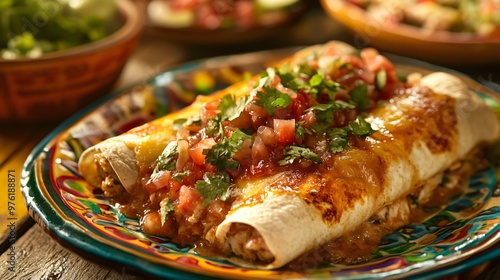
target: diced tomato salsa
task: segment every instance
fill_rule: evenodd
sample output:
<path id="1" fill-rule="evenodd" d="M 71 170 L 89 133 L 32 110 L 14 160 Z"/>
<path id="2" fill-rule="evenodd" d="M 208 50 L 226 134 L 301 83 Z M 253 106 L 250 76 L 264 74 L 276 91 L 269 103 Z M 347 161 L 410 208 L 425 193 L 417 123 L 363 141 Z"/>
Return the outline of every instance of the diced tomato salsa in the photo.
<path id="1" fill-rule="evenodd" d="M 157 161 L 155 169 L 142 180 L 144 189 L 148 191 L 151 207 L 142 219 L 144 230 L 149 233 L 169 237 L 182 244 L 187 244 L 205 234 L 222 221 L 231 204 L 231 192 L 237 178 L 270 174 L 280 168 L 296 164 L 322 164 L 325 155 L 342 152 L 355 140 L 363 139 L 375 132 L 363 117 L 379 100 L 390 98 L 396 89 L 405 86 L 397 77 L 393 64 L 373 49 L 363 49 L 359 55 L 338 55 L 332 48 L 323 54 L 309 57 L 302 62 L 277 68 L 270 68 L 253 82 L 253 90 L 246 96 L 238 99 L 230 93 L 222 98 L 202 105 L 199 116 L 176 122 L 178 134 L 185 136 L 169 143 Z M 163 229 L 167 223 L 170 230 Z"/>

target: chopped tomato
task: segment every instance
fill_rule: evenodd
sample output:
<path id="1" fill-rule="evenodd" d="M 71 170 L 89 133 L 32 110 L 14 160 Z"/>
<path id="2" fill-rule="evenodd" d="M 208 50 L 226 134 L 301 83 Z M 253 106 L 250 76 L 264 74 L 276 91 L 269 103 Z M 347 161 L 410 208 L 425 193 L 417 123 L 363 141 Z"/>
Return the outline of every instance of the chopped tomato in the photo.
<path id="1" fill-rule="evenodd" d="M 394 65 L 384 56 L 379 54 L 378 51 L 372 48 L 367 48 L 362 50 L 360 54 L 363 60 L 366 64 L 368 70 L 373 73 L 373 79 L 376 73 L 382 70 L 385 70 L 387 74 L 387 83 L 394 82 L 398 80 Z"/>
<path id="2" fill-rule="evenodd" d="M 212 138 L 205 138 L 207 139 L 203 139 L 199 142 L 193 146 L 188 149 L 188 152 L 191 158 L 195 164 L 200 165 L 204 165 L 206 155 L 203 154 L 203 150 L 209 149 L 216 144 L 216 141 Z"/>
<path id="3" fill-rule="evenodd" d="M 269 85 L 275 87 L 279 84 L 281 83 L 281 78 L 277 75 L 275 75 L 273 79 L 270 83 Z"/>
<path id="4" fill-rule="evenodd" d="M 316 122 L 316 118 L 314 112 L 310 111 L 303 115 L 302 119 L 304 122 L 304 127 L 310 127 L 310 125 Z"/>
<path id="5" fill-rule="evenodd" d="M 307 98 L 304 93 L 301 93 L 297 95 L 297 96 L 293 101 L 290 107 L 292 111 L 292 114 L 296 117 L 303 115 L 305 110 L 309 107 L 308 105 Z"/>
<path id="6" fill-rule="evenodd" d="M 295 120 L 293 119 L 289 120 L 281 119 L 275 119 L 273 122 L 273 126 L 274 130 L 276 133 L 276 140 L 281 144 L 287 145 L 293 143 L 295 140 Z"/>
<path id="7" fill-rule="evenodd" d="M 366 48 L 361 50 L 360 55 L 364 62 L 369 65 L 373 63 L 376 59 L 379 54 L 379 53 L 376 49 L 370 48 Z M 373 67 L 369 67 L 370 70 Z"/>
<path id="8" fill-rule="evenodd" d="M 261 137 L 257 136 L 256 136 L 253 144 L 251 152 L 252 152 L 252 160 L 254 164 L 258 162 L 269 158 L 269 153 Z"/>
<path id="9" fill-rule="evenodd" d="M 232 126 L 239 128 L 249 128 L 251 125 L 252 124 L 251 120 L 251 116 L 249 112 L 247 111 L 243 111 L 239 116 L 230 122 Z"/>
<path id="10" fill-rule="evenodd" d="M 181 183 L 176 180 L 171 180 L 171 184 L 170 193 L 172 194 L 178 192 L 182 185 Z"/>
<path id="11" fill-rule="evenodd" d="M 275 140 L 276 134 L 272 128 L 265 126 L 260 126 L 257 131 L 257 135 L 263 142 L 266 146 L 271 147 L 275 145 Z"/>
<path id="12" fill-rule="evenodd" d="M 190 186 L 183 185 L 180 189 L 179 194 L 179 203 L 177 207 L 177 208 L 181 214 L 187 216 L 191 216 L 194 212 L 198 203 L 198 200 L 202 197 L 199 193 L 194 187 Z"/>
<path id="13" fill-rule="evenodd" d="M 216 111 L 220 103 L 220 101 L 221 100 L 217 99 L 205 103 L 203 107 L 206 111 Z"/>
<path id="14" fill-rule="evenodd" d="M 287 119 L 289 115 L 289 114 L 285 108 L 281 107 L 276 107 L 273 114 L 274 114 L 274 118 L 279 119 Z"/>
<path id="15" fill-rule="evenodd" d="M 259 106 L 252 103 L 247 106 L 248 109 L 246 109 L 251 117 L 252 125 L 254 129 L 257 129 L 259 126 L 264 125 L 269 115 L 267 111 L 263 108 Z"/>
<path id="16" fill-rule="evenodd" d="M 364 66 L 363 60 L 361 59 L 357 56 L 346 54 L 345 54 L 340 57 L 340 61 L 341 61 L 345 64 L 347 64 L 355 68 L 360 68 L 361 70 Z"/>
<path id="17" fill-rule="evenodd" d="M 219 106 L 220 102 L 221 101 L 217 99 L 206 103 L 204 105 L 200 110 L 200 113 L 203 123 L 206 123 L 205 124 L 211 119 L 217 115 L 218 111 L 217 107 Z"/>
<path id="18" fill-rule="evenodd" d="M 189 176 L 184 176 L 182 182 L 186 185 L 193 185 L 197 182 L 195 181 L 202 179 L 205 172 L 207 172 L 208 167 L 213 165 L 208 165 L 208 164 L 204 166 L 198 165 L 191 161 L 188 161 L 185 166 L 184 169 L 189 171 Z M 178 189 L 182 186 L 177 186 L 177 191 Z M 174 188 L 175 186 L 171 187 Z"/>
<path id="19" fill-rule="evenodd" d="M 146 189 L 150 194 L 160 189 L 168 186 L 170 182 L 171 178 L 171 172 L 166 170 L 161 170 L 163 171 L 160 171 L 146 183 L 145 187 Z"/>
<path id="20" fill-rule="evenodd" d="M 249 139 L 248 139 L 244 141 L 242 147 L 237 151 L 236 152 L 233 157 L 236 160 L 240 162 L 245 161 L 245 160 L 250 158 L 252 151 L 251 147 L 252 145 L 252 141 Z"/>

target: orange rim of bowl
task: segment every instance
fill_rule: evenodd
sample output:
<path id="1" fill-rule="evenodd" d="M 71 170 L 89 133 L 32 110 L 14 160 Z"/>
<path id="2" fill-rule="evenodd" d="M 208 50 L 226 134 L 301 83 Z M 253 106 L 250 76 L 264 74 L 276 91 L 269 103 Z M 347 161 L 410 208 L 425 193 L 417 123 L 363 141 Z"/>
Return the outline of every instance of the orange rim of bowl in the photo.
<path id="1" fill-rule="evenodd" d="M 429 42 L 440 43 L 469 44 L 500 44 L 500 36 L 493 36 L 485 37 L 463 33 L 455 33 L 446 31 L 424 32 L 419 28 L 404 24 L 384 25 L 387 28 L 380 28 L 385 23 L 380 23 L 367 14 L 363 9 L 348 3 L 343 0 L 321 0 L 322 5 L 326 12 L 343 24 L 350 28 L 353 27 L 348 22 L 355 22 L 367 27 L 377 29 L 387 33 L 391 33 L 403 37 L 411 38 Z"/>
<path id="2" fill-rule="evenodd" d="M 117 30 L 100 40 L 78 46 L 65 50 L 50 52 L 36 58 L 0 59 L 0 65 L 40 62 L 82 55 L 94 52 L 100 49 L 108 49 L 127 41 L 139 35 L 143 27 L 143 16 L 139 8 L 129 0 L 114 0 L 116 3 L 118 11 L 121 17 L 123 17 L 124 21 L 123 25 Z"/>

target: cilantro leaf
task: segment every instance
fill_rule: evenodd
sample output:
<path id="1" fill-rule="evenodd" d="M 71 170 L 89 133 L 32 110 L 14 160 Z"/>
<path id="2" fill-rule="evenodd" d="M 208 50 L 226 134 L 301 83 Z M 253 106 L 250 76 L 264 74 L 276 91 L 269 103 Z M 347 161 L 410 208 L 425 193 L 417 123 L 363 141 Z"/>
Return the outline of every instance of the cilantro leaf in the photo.
<path id="1" fill-rule="evenodd" d="M 238 162 L 232 159 L 232 157 L 234 154 L 230 149 L 229 138 L 223 138 L 222 141 L 211 147 L 211 149 L 205 150 L 203 151 L 204 155 L 206 153 L 205 163 L 211 164 L 216 167 L 218 171 L 223 171 L 227 168 L 233 170 L 238 166 Z"/>
<path id="2" fill-rule="evenodd" d="M 237 151 L 240 150 L 243 145 L 244 141 L 248 139 L 252 140 L 252 136 L 246 134 L 238 129 L 233 132 L 230 138 L 224 137 L 220 142 L 215 145 L 210 149 L 206 151 L 206 155 L 205 162 L 214 165 L 220 173 L 227 168 L 234 169 L 238 166 L 238 162 L 233 159 L 232 158 Z"/>
<path id="3" fill-rule="evenodd" d="M 295 137 L 298 139 L 304 140 L 305 134 L 311 135 L 313 134 L 311 130 L 303 126 L 304 122 L 305 121 L 297 121 L 295 127 Z"/>
<path id="4" fill-rule="evenodd" d="M 188 170 L 183 171 L 185 172 L 180 172 L 174 173 L 171 175 L 172 179 L 176 180 L 177 182 L 181 183 L 183 182 L 183 178 L 190 175 L 190 171 Z"/>
<path id="5" fill-rule="evenodd" d="M 299 63 L 298 71 L 299 75 L 305 76 L 306 77 L 310 77 L 314 76 L 317 72 L 317 70 L 312 67 L 312 66 L 307 63 L 301 63 L 300 65 Z"/>
<path id="6" fill-rule="evenodd" d="M 226 173 L 222 173 L 217 175 L 206 174 L 203 180 L 199 180 L 194 184 L 199 193 L 205 198 L 204 203 L 205 208 L 213 199 L 218 197 L 220 200 L 225 201 L 230 197 L 230 189 L 231 183 L 229 175 Z"/>
<path id="7" fill-rule="evenodd" d="M 335 103 L 329 103 L 327 104 L 319 104 L 311 107 L 306 110 L 307 111 L 313 111 L 315 112 L 315 116 L 317 123 L 324 122 L 325 122 L 327 127 L 331 125 L 333 123 L 334 117 L 333 119 L 333 114 L 334 112 L 339 110 L 336 105 Z"/>
<path id="8" fill-rule="evenodd" d="M 258 100 L 255 101 L 255 104 L 263 108 L 272 116 L 274 113 L 277 107 L 281 107 L 286 108 L 292 101 L 289 95 L 281 92 L 275 88 L 268 86 L 263 86 L 264 91 L 258 91 L 257 94 Z"/>
<path id="9" fill-rule="evenodd" d="M 315 115 L 316 123 L 311 124 L 311 128 L 317 133 L 322 132 L 333 125 L 334 121 L 334 112 L 350 108 L 354 108 L 353 105 L 346 102 L 340 100 L 336 100 L 336 101 L 332 103 L 320 104 L 310 107 L 305 111 L 314 111 Z"/>
<path id="10" fill-rule="evenodd" d="M 276 99 L 270 104 L 275 107 L 281 107 L 286 108 L 291 102 L 291 98 L 286 94 L 283 95 Z"/>
<path id="11" fill-rule="evenodd" d="M 368 92 L 367 85 L 364 83 L 360 83 L 356 88 L 352 89 L 349 96 L 350 98 L 350 102 L 355 105 L 358 109 L 362 111 L 367 109 L 371 107 L 370 101 L 368 97 Z"/>
<path id="12" fill-rule="evenodd" d="M 357 118 L 358 122 L 351 121 L 349 125 L 353 134 L 362 137 L 363 139 L 373 134 L 373 133 L 377 131 L 375 130 L 371 127 L 371 124 L 366 121 L 362 116 L 358 116 Z"/>
<path id="13" fill-rule="evenodd" d="M 318 155 L 308 148 L 300 146 L 292 145 L 285 147 L 284 151 L 283 152 L 285 157 L 277 163 L 282 166 L 293 163 L 294 159 L 302 158 L 310 160 L 316 163 L 322 163 L 322 162 Z"/>
<path id="14" fill-rule="evenodd" d="M 163 199 L 160 203 L 160 212 L 161 226 L 163 226 L 165 224 L 166 218 L 171 212 L 173 212 L 175 207 L 171 199 L 170 198 L 167 200 Z"/>
<path id="15" fill-rule="evenodd" d="M 311 93 L 314 97 L 316 99 L 318 94 L 323 93 L 326 89 L 328 94 L 331 101 L 335 100 L 335 96 L 337 91 L 337 88 L 343 86 L 338 83 L 326 78 L 322 72 L 317 72 L 314 76 L 313 75 L 309 81 L 309 88 L 306 88 L 307 91 Z"/>
<path id="16" fill-rule="evenodd" d="M 337 107 L 339 110 L 348 109 L 352 109 L 356 108 L 355 106 L 351 104 L 341 100 L 335 100 L 335 103 Z"/>
<path id="17" fill-rule="evenodd" d="M 349 140 L 349 135 L 352 134 L 360 137 L 364 139 L 375 132 L 371 127 L 370 123 L 366 122 L 362 116 L 357 117 L 358 122 L 351 121 L 348 126 L 340 128 L 335 128 L 327 131 L 330 138 L 330 142 L 329 147 L 330 151 L 334 153 L 342 152 L 350 147 Z"/>
<path id="18" fill-rule="evenodd" d="M 241 130 L 239 128 L 232 133 L 232 134 L 230 138 L 231 142 L 231 147 L 237 151 L 237 150 L 241 149 L 242 146 L 244 141 L 248 139 L 252 139 L 252 136 L 245 133 Z"/>
<path id="19" fill-rule="evenodd" d="M 287 68 L 284 67 L 276 71 L 276 73 L 280 78 L 282 85 L 287 88 L 291 89 L 295 91 L 299 91 L 300 89 L 305 88 L 307 84 L 306 81 L 294 73 L 290 72 Z"/>
<path id="20" fill-rule="evenodd" d="M 330 142 L 329 147 L 330 151 L 334 153 L 342 152 L 350 147 L 349 140 L 349 129 L 344 127 L 345 128 L 335 128 L 331 130 L 327 131 L 330 138 Z"/>
<path id="21" fill-rule="evenodd" d="M 319 73 L 317 73 L 309 80 L 310 86 L 315 87 L 321 86 L 323 82 L 323 75 Z"/>
<path id="22" fill-rule="evenodd" d="M 223 126 L 221 117 L 219 114 L 217 115 L 208 121 L 206 129 L 207 135 L 214 137 L 218 137 L 222 135 L 224 135 L 224 126 Z"/>
<path id="23" fill-rule="evenodd" d="M 157 163 L 154 170 L 153 175 L 157 173 L 162 170 L 167 170 L 171 171 L 175 169 L 176 161 L 175 157 L 177 156 L 178 152 L 178 145 L 177 141 L 171 141 L 165 148 L 162 152 L 157 161 Z"/>
<path id="24" fill-rule="evenodd" d="M 230 121 L 236 119 L 250 102 L 249 98 L 245 96 L 236 101 L 234 95 L 228 94 L 221 98 L 220 103 L 217 108 L 220 112 L 216 116 L 209 120 L 206 129 L 208 136 L 218 137 L 224 134 L 224 128 L 223 121 L 228 120 Z"/>
<path id="25" fill-rule="evenodd" d="M 174 130 L 178 130 L 185 126 L 193 125 L 193 124 L 197 125 L 201 125 L 201 119 L 199 115 L 195 116 L 192 116 L 188 118 L 181 118 L 174 120 L 173 125 Z"/>
<path id="26" fill-rule="evenodd" d="M 227 120 L 231 121 L 237 118 L 241 113 L 249 102 L 248 101 L 248 97 L 245 96 L 241 98 L 237 101 L 236 100 L 234 95 L 229 94 L 222 97 L 222 98 L 219 105 L 218 106 L 218 110 L 220 110 L 221 118 L 223 120 Z"/>

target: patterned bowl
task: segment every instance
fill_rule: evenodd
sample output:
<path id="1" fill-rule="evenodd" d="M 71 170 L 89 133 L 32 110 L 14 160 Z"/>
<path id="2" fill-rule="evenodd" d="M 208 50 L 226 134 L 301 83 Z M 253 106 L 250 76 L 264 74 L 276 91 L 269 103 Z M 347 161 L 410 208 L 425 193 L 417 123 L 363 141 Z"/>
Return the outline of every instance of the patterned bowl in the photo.
<path id="1" fill-rule="evenodd" d="M 48 121 L 59 121 L 75 113 L 76 111 L 102 95 L 109 92 L 118 78 L 127 60 L 136 46 L 143 27 L 143 16 L 134 4 L 128 0 L 115 0 L 123 23 L 120 29 L 103 39 L 92 43 L 62 51 L 44 54 L 43 56 L 34 59 L 22 58 L 11 60 L 0 60 L 0 122 L 22 122 L 36 123 Z"/>

